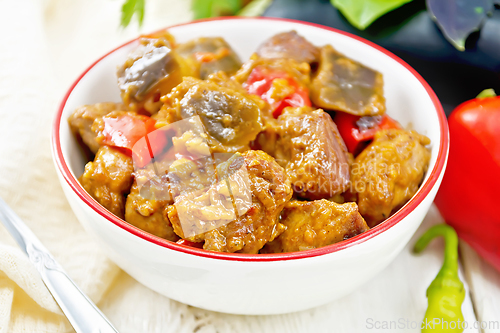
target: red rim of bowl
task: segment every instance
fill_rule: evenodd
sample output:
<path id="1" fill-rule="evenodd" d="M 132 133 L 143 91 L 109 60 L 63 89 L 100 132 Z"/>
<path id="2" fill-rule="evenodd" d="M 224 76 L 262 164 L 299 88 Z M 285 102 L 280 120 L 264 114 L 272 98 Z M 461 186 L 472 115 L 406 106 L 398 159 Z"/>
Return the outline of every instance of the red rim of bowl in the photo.
<path id="1" fill-rule="evenodd" d="M 290 19 L 257 17 L 253 18 L 223 17 L 224 18 L 206 19 L 193 21 L 168 27 L 169 28 L 209 21 L 228 20 L 264 20 L 294 23 L 318 28 L 330 31 L 352 38 L 369 46 L 381 52 L 394 60 L 411 72 L 425 89 L 432 101 L 437 112 L 439 121 L 441 142 L 436 163 L 425 183 L 421 185 L 418 193 L 402 208 L 382 223 L 366 232 L 342 242 L 319 248 L 305 251 L 275 254 L 252 254 L 224 253 L 208 251 L 174 243 L 148 233 L 132 225 L 112 214 L 91 197 L 83 188 L 72 174 L 63 156 L 61 147 L 59 134 L 62 114 L 68 98 L 79 81 L 101 60 L 117 50 L 137 40 L 137 38 L 119 46 L 98 59 L 82 73 L 72 85 L 64 97 L 60 105 L 55 118 L 52 134 L 52 150 L 57 165 L 65 180 L 74 192 L 88 205 L 96 212 L 119 227 L 145 240 L 163 247 L 188 254 L 215 259 L 243 261 L 276 261 L 308 258 L 332 253 L 366 241 L 389 229 L 398 223 L 419 205 L 428 194 L 437 181 L 445 165 L 449 141 L 447 120 L 440 102 L 432 89 L 428 84 L 416 71 L 400 58 L 387 50 L 369 41 L 355 35 L 332 28 L 316 24 Z"/>

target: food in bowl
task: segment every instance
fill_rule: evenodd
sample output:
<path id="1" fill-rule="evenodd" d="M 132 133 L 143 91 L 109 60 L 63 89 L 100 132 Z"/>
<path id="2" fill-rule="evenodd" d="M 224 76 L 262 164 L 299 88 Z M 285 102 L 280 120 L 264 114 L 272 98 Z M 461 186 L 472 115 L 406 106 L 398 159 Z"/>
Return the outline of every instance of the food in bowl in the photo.
<path id="1" fill-rule="evenodd" d="M 207 36 L 222 36 L 243 60 L 248 59 L 264 40 L 282 32 L 294 30 L 315 45 L 330 44 L 345 55 L 383 74 L 383 88 L 388 118 L 381 116 L 366 118 L 359 125 L 349 117 L 360 120 L 353 114 L 336 112 L 334 121 L 349 151 L 354 147 L 363 150 L 366 145 L 365 139 L 377 131 L 369 125 L 378 122 L 377 129 L 389 126 L 392 118 L 396 119 L 406 128 L 413 128 L 430 139 L 431 160 L 423 181 L 415 195 L 400 209 L 375 227 L 358 235 L 331 245 L 300 251 L 265 254 L 233 253 L 202 250 L 203 242 L 191 243 L 183 240 L 173 242 L 146 232 L 118 217 L 98 203 L 77 181 L 84 172 L 84 165 L 94 157 L 86 157 L 80 149 L 77 137 L 73 136 L 67 122 L 71 114 L 82 105 L 92 105 L 106 100 L 121 105 L 120 91 L 116 84 L 116 66 L 125 63 L 128 56 L 139 44 L 138 39 L 126 43 L 108 53 L 91 65 L 71 86 L 61 104 L 54 123 L 52 141 L 54 159 L 63 190 L 76 216 L 83 226 L 102 248 L 107 256 L 140 283 L 171 299 L 208 310 L 238 314 L 276 314 L 294 312 L 318 306 L 347 295 L 375 277 L 401 252 L 421 223 L 430 207 L 440 183 L 447 162 L 448 140 L 446 118 L 439 101 L 431 89 L 415 70 L 391 53 L 361 38 L 334 29 L 297 21 L 263 18 L 226 18 L 193 22 L 168 28 L 179 43 Z M 163 201 L 148 202 L 153 195 L 162 196 L 162 182 L 153 182 L 141 185 L 139 181 L 151 174 L 151 169 L 143 168 L 134 178 L 138 182 L 135 191 L 137 203 L 148 211 L 151 204 L 156 218 L 162 218 L 162 210 L 157 208 Z M 199 133 L 199 122 L 184 118 L 182 122 L 164 125 L 162 129 L 181 124 L 185 121 L 194 134 Z M 315 206 L 303 210 L 305 216 L 311 215 Z M 289 231 L 300 230 L 299 225 L 289 224 Z M 354 124 L 359 133 L 341 123 Z M 141 221 L 146 224 L 151 220 L 146 214 Z M 147 155 L 140 155 L 147 168 Z M 283 211 L 281 224 L 287 223 Z M 279 288 L 273 283 L 268 281 L 279 281 Z M 149 135 L 154 139 L 156 130 Z M 306 203 L 314 200 L 297 200 Z M 235 153 L 227 153 L 230 159 Z M 161 170 L 161 163 L 156 165 Z"/>
<path id="2" fill-rule="evenodd" d="M 417 192 L 430 163 L 429 138 L 414 131 L 405 130 L 386 114 L 382 74 L 339 53 L 330 44 L 318 48 L 293 31 L 278 34 L 265 41 L 244 64 L 225 40 L 219 37 L 202 37 L 179 45 L 168 31 L 141 37 L 138 47 L 118 69 L 118 84 L 122 99 L 121 103 L 106 102 L 79 107 L 69 118 L 69 126 L 94 157 L 86 165 L 79 182 L 91 196 L 112 213 L 138 228 L 162 238 L 212 251 L 236 253 L 276 253 L 308 250 L 341 242 L 375 227 L 404 205 Z"/>

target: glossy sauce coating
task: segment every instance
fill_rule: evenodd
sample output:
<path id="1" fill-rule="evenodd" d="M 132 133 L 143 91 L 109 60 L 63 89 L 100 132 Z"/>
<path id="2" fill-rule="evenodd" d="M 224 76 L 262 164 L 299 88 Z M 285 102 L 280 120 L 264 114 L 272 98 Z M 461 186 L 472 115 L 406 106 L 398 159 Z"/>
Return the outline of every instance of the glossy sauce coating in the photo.
<path id="1" fill-rule="evenodd" d="M 125 208 L 125 194 L 129 192 L 133 179 L 132 173 L 134 171 L 132 162 L 132 158 L 124 154 L 117 149 L 107 146 L 102 146 L 98 151 L 93 162 L 88 162 L 85 167 L 85 171 L 79 180 L 86 191 L 103 206 L 114 214 L 123 219 Z"/>
<path id="2" fill-rule="evenodd" d="M 87 164 L 79 180 L 87 192 L 112 213 L 144 231 L 171 241 L 183 240 L 184 244 L 212 251 L 247 253 L 277 253 L 312 249 L 336 243 L 364 232 L 389 217 L 415 194 L 427 170 L 430 158 L 429 139 L 412 131 L 371 126 L 385 113 L 382 74 L 343 55 L 330 46 L 316 47 L 294 31 L 280 33 L 265 41 L 244 65 L 225 40 L 218 37 L 198 38 L 183 44 L 177 44 L 172 35 L 164 31 L 140 38 L 138 47 L 118 70 L 118 83 L 123 103 L 101 103 L 79 107 L 68 119 L 71 129 L 95 155 L 95 159 Z M 367 116 L 351 127 L 373 129 L 376 138 L 354 160 L 330 115 L 333 111 L 339 116 Z M 345 138 L 351 129 L 339 120 L 338 126 Z"/>
<path id="3" fill-rule="evenodd" d="M 140 193 L 140 188 L 135 181 L 126 199 L 125 214 L 125 220 L 131 224 L 145 231 L 162 238 L 173 241 L 177 241 L 179 238 L 174 232 L 169 220 L 163 217 L 163 211 L 169 202 L 169 200 L 164 200 L 148 199 Z"/>
<path id="4" fill-rule="evenodd" d="M 313 200 L 332 197 L 343 192 L 348 188 L 349 180 L 349 162 L 347 150 L 334 123 L 329 115 L 321 109 L 315 110 L 308 108 L 286 108 L 281 116 L 276 120 L 268 120 L 266 130 L 260 134 L 255 144 L 275 157 L 278 163 L 284 167 L 291 181 L 293 190 L 297 196 Z"/>
<path id="5" fill-rule="evenodd" d="M 431 143 L 428 138 L 413 131 L 391 129 L 377 132 L 373 142 L 357 156 L 351 169 L 352 189 L 356 196 L 360 212 L 366 220 L 369 226 L 373 227 L 387 218 L 396 210 L 405 204 L 417 191 L 427 170 L 430 158 L 430 152 L 426 146 Z"/>
<path id="6" fill-rule="evenodd" d="M 284 232 L 273 241 L 267 244 L 261 252 L 264 253 L 275 253 L 301 251 L 317 248 L 333 244 L 355 236 L 369 230 L 369 228 L 361 215 L 359 214 L 357 205 L 354 202 L 341 204 L 322 199 L 324 200 L 306 201 L 298 201 L 294 200 L 287 203 L 282 213 L 280 222 L 287 228 Z"/>

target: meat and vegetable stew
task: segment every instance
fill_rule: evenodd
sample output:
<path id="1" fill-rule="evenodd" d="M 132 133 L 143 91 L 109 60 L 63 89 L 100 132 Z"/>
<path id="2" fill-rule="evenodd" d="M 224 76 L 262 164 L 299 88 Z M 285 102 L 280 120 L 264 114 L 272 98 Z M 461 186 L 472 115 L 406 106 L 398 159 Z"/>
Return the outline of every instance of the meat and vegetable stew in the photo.
<path id="1" fill-rule="evenodd" d="M 69 118 L 69 126 L 93 159 L 87 163 L 79 180 L 84 189 L 99 203 L 118 217 L 147 232 L 170 241 L 212 251 L 239 253 L 276 253 L 309 250 L 341 242 L 375 227 L 404 205 L 417 191 L 427 170 L 430 158 L 429 139 L 414 131 L 406 130 L 386 113 L 382 74 L 347 57 L 329 45 L 315 46 L 294 31 L 280 33 L 264 42 L 244 64 L 225 40 L 218 37 L 199 38 L 179 44 L 172 35 L 165 31 L 141 37 L 137 48 L 117 70 L 117 81 L 122 99 L 121 103 L 106 102 L 79 107 Z"/>

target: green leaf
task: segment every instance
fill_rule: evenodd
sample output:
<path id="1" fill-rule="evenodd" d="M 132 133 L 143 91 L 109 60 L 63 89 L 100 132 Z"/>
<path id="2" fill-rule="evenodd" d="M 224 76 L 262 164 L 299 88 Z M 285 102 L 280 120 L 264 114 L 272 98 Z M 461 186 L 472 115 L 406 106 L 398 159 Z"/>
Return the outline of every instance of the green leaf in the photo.
<path id="1" fill-rule="evenodd" d="M 132 18 L 135 14 L 137 18 L 139 25 L 141 26 L 144 20 L 144 16 L 145 0 L 125 0 L 122 6 L 121 15 L 121 26 L 125 28 L 129 25 Z"/>
<path id="2" fill-rule="evenodd" d="M 194 14 L 194 18 L 198 19 L 221 16 L 226 16 L 235 15 L 242 7 L 242 0 L 192 0 L 192 10 Z"/>
<path id="3" fill-rule="evenodd" d="M 365 29 L 378 18 L 387 13 L 413 0 L 330 0 L 333 6 L 335 6 L 347 19 L 352 25 L 361 30 Z"/>
<path id="4" fill-rule="evenodd" d="M 271 5 L 273 0 L 253 0 L 240 11 L 237 15 L 240 16 L 250 17 L 259 16 L 263 14 L 267 8 Z"/>
<path id="5" fill-rule="evenodd" d="M 194 19 L 197 19 L 210 17 L 211 13 L 211 7 L 212 1 L 210 0 L 193 0 L 192 3 L 192 10 L 194 15 Z"/>
<path id="6" fill-rule="evenodd" d="M 137 0 L 136 3 L 136 13 L 139 25 L 140 26 L 142 26 L 144 18 L 145 4 L 145 0 Z"/>

